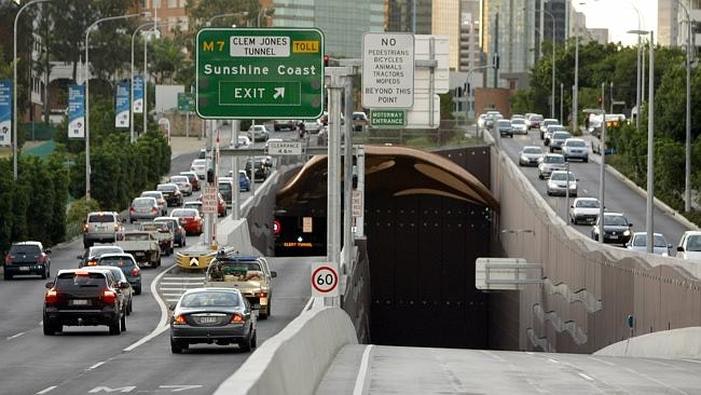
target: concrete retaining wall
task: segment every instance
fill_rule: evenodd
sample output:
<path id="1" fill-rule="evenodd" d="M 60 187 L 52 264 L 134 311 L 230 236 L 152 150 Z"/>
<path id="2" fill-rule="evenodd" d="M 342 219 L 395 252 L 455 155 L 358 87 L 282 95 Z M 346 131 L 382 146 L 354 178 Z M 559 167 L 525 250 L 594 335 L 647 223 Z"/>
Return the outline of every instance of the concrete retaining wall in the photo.
<path id="1" fill-rule="evenodd" d="M 678 359 L 688 358 L 691 359 L 701 359 L 701 327 L 691 327 L 653 333 L 631 338 L 611 345 L 594 353 L 594 355 L 624 357 L 649 358 Z"/>
<path id="2" fill-rule="evenodd" d="M 304 312 L 275 336 L 269 339 L 247 359 L 245 363 L 228 379 L 219 386 L 214 395 L 248 394 L 255 395 L 284 394 L 312 394 L 322 379 L 328 367 L 338 352 L 344 345 L 357 343 L 354 327 L 348 315 L 341 309 L 334 307 L 325 307 Z"/>
<path id="3" fill-rule="evenodd" d="M 355 245 L 357 249 L 356 264 L 348 275 L 345 276 L 344 289 L 342 289 L 342 308 L 350 317 L 355 327 L 358 340 L 362 343 L 370 343 L 370 302 L 371 304 L 370 271 L 369 260 L 367 248 L 367 238 L 355 239 Z"/>
<path id="4" fill-rule="evenodd" d="M 519 349 L 537 349 L 555 352 L 592 352 L 629 337 L 630 332 L 626 325 L 626 318 L 630 313 L 636 317 L 635 335 L 677 328 L 701 325 L 701 267 L 677 259 L 643 254 L 597 243 L 568 226 L 553 210 L 508 157 L 499 155 L 497 148 L 491 147 L 494 166 L 492 188 L 501 205 L 501 211 L 495 220 L 494 239 L 508 256 L 526 258 L 529 262 L 542 264 L 545 278 L 544 286 L 530 286 L 517 294 L 503 293 L 497 298 L 502 313 L 511 312 L 512 318 L 499 322 L 494 333 L 504 333 L 504 339 L 512 339 L 511 344 L 494 344 L 498 348 L 512 347 L 517 343 Z M 501 229 L 530 229 L 533 233 L 501 234 Z"/>
<path id="5" fill-rule="evenodd" d="M 235 220 L 228 216 L 217 224 L 217 229 L 216 234 L 219 245 L 236 248 L 241 255 L 259 255 L 257 251 L 252 247 L 249 231 L 249 227 L 246 218 Z"/>

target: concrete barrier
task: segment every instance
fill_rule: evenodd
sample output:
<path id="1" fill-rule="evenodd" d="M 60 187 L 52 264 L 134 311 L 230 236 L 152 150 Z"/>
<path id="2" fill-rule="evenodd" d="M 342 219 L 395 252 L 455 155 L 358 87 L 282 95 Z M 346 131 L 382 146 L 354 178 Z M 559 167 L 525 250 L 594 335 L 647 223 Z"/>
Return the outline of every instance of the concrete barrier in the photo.
<path id="1" fill-rule="evenodd" d="M 631 338 L 608 346 L 594 353 L 594 355 L 601 356 L 629 357 L 644 358 L 679 359 L 701 359 L 701 327 L 690 327 L 657 332 Z"/>
<path id="2" fill-rule="evenodd" d="M 258 251 L 252 246 L 250 236 L 248 224 L 246 218 L 235 220 L 231 217 L 227 217 L 217 224 L 216 237 L 220 246 L 234 247 L 242 255 L 260 255 Z"/>
<path id="3" fill-rule="evenodd" d="M 357 344 L 355 329 L 348 315 L 341 308 L 331 307 L 324 307 L 319 309 L 315 308 L 304 312 L 276 335 L 263 343 L 232 376 L 222 383 L 216 391 L 215 395 L 247 394 L 256 395 L 281 394 L 313 394 L 326 371 L 338 352 L 345 344 Z"/>

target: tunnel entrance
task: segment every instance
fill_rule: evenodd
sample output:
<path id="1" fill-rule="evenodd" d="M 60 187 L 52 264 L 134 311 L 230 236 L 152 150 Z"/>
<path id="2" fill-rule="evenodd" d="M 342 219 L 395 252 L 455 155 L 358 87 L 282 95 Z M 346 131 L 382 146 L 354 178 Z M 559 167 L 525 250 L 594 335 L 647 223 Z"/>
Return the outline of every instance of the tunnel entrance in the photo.
<path id="1" fill-rule="evenodd" d="M 477 257 L 489 255 L 492 211 L 498 208 L 498 204 L 485 185 L 489 179 L 489 151 L 483 147 L 466 148 L 444 153 L 450 160 L 436 154 L 400 147 L 366 146 L 366 176 L 365 225 L 370 272 L 370 337 L 373 344 L 421 346 L 488 348 L 489 340 L 488 295 L 475 289 L 474 266 Z M 276 239 L 276 255 L 325 255 L 326 157 L 313 157 L 278 193 L 276 219 L 279 233 Z M 466 170 L 472 169 L 479 177 Z"/>

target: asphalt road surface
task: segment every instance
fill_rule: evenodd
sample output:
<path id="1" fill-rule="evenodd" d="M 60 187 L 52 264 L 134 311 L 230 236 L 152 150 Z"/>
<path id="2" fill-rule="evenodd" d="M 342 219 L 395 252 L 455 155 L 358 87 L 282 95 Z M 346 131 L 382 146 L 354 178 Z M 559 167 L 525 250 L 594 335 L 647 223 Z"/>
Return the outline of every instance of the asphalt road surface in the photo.
<path id="1" fill-rule="evenodd" d="M 163 271 L 169 270 L 168 275 L 177 275 L 177 268 L 172 268 L 174 256 L 163 258 L 161 268 L 142 268 L 143 294 L 134 298 L 134 311 L 127 319 L 127 331 L 118 336 L 109 336 L 106 327 L 65 327 L 65 332 L 56 336 L 44 336 L 41 327 L 44 286 L 45 282 L 37 277 L 18 277 L 10 281 L 0 280 L 0 354 L 3 358 L 0 364 L 1 394 L 81 394 L 118 392 L 123 393 L 160 393 L 209 394 L 239 366 L 243 363 L 250 354 L 240 352 L 236 346 L 194 346 L 190 352 L 180 355 L 171 355 L 167 330 L 144 342 L 159 324 L 162 312 L 152 292 L 152 282 Z M 270 258 L 271 269 L 278 272 L 274 287 L 272 317 L 259 322 L 258 333 L 259 345 L 279 331 L 301 311 L 310 294 L 308 279 L 310 259 Z M 51 254 L 52 278 L 58 270 L 78 267 L 76 256 L 84 253 L 81 238 L 56 247 Z M 189 169 L 191 161 L 198 155 L 194 153 L 179 155 L 171 164 L 171 175 Z M 187 243 L 190 247 L 198 242 L 198 237 L 189 237 Z M 273 137 L 290 138 L 284 133 L 275 133 Z M 228 172 L 230 164 L 222 163 L 222 170 Z M 242 192 L 243 201 L 251 194 Z"/>
<path id="2" fill-rule="evenodd" d="M 622 212 L 633 225 L 632 231 L 645 231 L 646 213 L 646 200 L 617 178 L 606 172 L 605 177 L 605 206 L 607 211 Z M 595 155 L 590 152 L 590 161 L 586 163 L 574 160 L 570 162 L 570 169 L 578 179 L 578 197 L 599 197 L 600 165 L 591 160 Z M 669 243 L 676 246 L 686 228 L 667 214 L 655 207 L 654 214 L 654 231 L 663 234 Z M 520 169 L 551 206 L 565 221 L 570 222 L 566 216 L 566 199 L 562 197 L 551 197 L 546 194 L 546 181 L 538 178 L 537 167 L 521 167 Z M 514 139 L 506 138 L 501 138 L 503 149 L 512 159 L 517 164 L 520 149 L 526 145 L 534 145 L 541 146 L 547 153 L 547 148 L 542 143 L 536 130 L 531 130 L 528 135 L 514 135 Z M 571 225 L 589 238 L 591 236 L 591 226 L 583 225 Z"/>

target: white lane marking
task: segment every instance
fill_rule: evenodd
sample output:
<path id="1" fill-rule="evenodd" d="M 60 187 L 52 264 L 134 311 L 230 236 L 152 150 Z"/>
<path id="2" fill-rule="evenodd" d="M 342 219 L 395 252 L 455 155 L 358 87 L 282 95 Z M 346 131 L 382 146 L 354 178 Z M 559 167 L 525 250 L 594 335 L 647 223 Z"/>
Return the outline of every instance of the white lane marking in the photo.
<path id="1" fill-rule="evenodd" d="M 159 385 L 159 389 L 168 389 L 172 390 L 169 392 L 180 392 L 188 390 L 201 388 L 204 386 L 202 385 Z"/>
<path id="2" fill-rule="evenodd" d="M 10 336 L 5 339 L 9 340 L 12 340 L 20 337 L 24 335 L 27 332 L 21 332 L 14 335 Z"/>
<path id="3" fill-rule="evenodd" d="M 158 294 L 156 288 L 156 286 L 166 273 L 178 266 L 177 265 L 173 265 L 156 276 L 150 285 L 151 295 L 156 301 L 161 311 L 161 315 L 159 323 L 150 333 L 124 349 L 125 352 L 129 352 L 144 344 L 162 333 L 168 329 L 167 321 L 168 313 L 167 307 Z"/>
<path id="4" fill-rule="evenodd" d="M 616 364 L 605 360 L 600 359 L 593 357 L 589 357 L 589 359 L 599 362 L 608 366 L 616 366 Z"/>
<path id="5" fill-rule="evenodd" d="M 370 355 L 374 345 L 368 345 L 365 349 L 362 356 L 361 362 L 353 391 L 353 395 L 362 395 L 368 393 L 369 383 L 367 379 L 367 375 L 369 370 L 369 363 Z"/>
<path id="6" fill-rule="evenodd" d="M 593 381 L 595 380 L 591 377 L 583 373 L 578 373 L 578 375 L 585 379 L 589 381 Z"/>
<path id="7" fill-rule="evenodd" d="M 624 368 L 628 371 L 634 374 L 653 382 L 662 386 L 668 389 L 676 392 L 682 394 L 686 394 L 688 393 L 675 387 L 669 385 L 650 376 L 646 374 L 642 373 L 630 368 Z"/>
<path id="8" fill-rule="evenodd" d="M 683 361 L 695 363 L 697 364 L 701 364 L 701 360 L 689 359 L 682 359 Z"/>
<path id="9" fill-rule="evenodd" d="M 47 393 L 51 391 L 56 388 L 57 388 L 57 385 L 55 385 L 46 388 L 36 393 L 36 395 L 42 395 Z"/>
<path id="10" fill-rule="evenodd" d="M 103 361 L 96 363 L 87 369 L 85 370 L 93 370 L 101 366 L 106 363 L 106 361 Z"/>
<path id="11" fill-rule="evenodd" d="M 559 361 L 556 360 L 551 358 L 548 358 L 548 361 L 552 363 L 559 364 Z"/>

